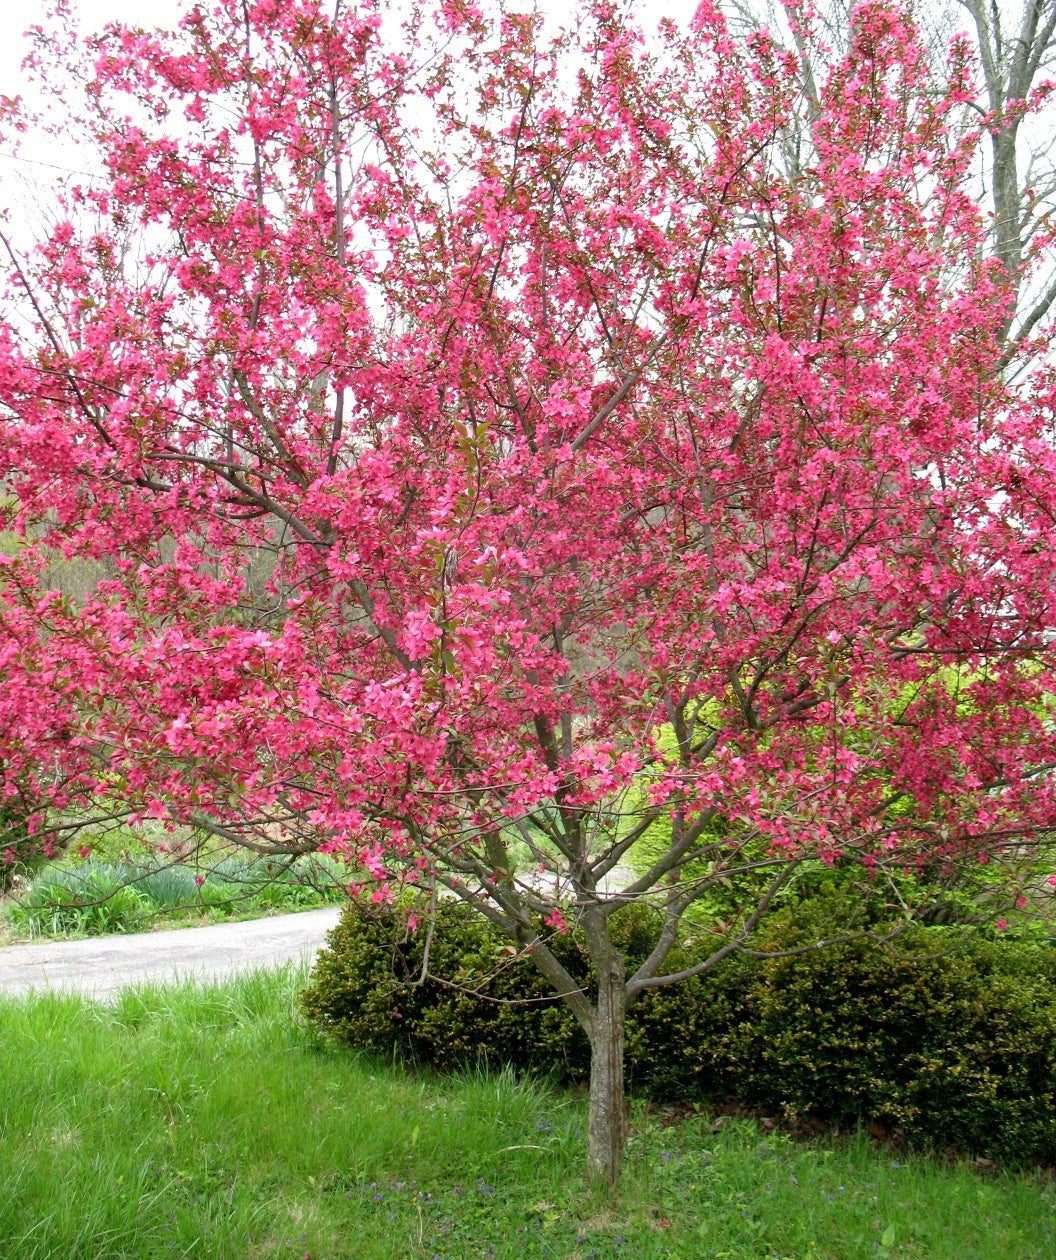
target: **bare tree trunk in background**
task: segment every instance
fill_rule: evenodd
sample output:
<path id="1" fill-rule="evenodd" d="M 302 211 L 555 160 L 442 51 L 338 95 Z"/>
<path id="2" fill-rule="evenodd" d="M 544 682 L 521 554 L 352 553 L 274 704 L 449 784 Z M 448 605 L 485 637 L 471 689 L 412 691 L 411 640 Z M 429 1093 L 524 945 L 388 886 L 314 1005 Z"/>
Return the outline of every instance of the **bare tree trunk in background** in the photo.
<path id="1" fill-rule="evenodd" d="M 994 254 L 1005 269 L 1014 298 L 1003 330 L 1013 349 L 1047 315 L 1056 297 L 1056 279 L 1047 275 L 1039 292 L 1023 293 L 1023 272 L 1034 233 L 1056 189 L 1050 137 L 1028 154 L 1026 169 L 1021 178 L 1020 158 L 1031 122 L 1024 119 L 1018 104 L 1026 100 L 1056 60 L 1056 0 L 1025 0 L 1017 24 L 1009 7 L 978 0 L 960 0 L 973 20 L 985 87 L 987 109 L 997 124 L 990 128 L 990 191 L 994 215 Z"/>
<path id="2" fill-rule="evenodd" d="M 1056 126 L 1050 116 L 1024 115 L 1021 105 L 1047 78 L 1056 77 L 1056 0 L 959 0 L 959 8 L 937 0 L 920 0 L 915 15 L 931 46 L 936 73 L 941 76 L 949 38 L 964 27 L 963 17 L 969 17 L 968 32 L 974 39 L 982 77 L 982 97 L 971 106 L 978 116 L 990 115 L 989 142 L 980 154 L 983 161 L 981 198 L 993 218 L 990 250 L 1006 272 L 1012 299 L 1001 333 L 1005 346 L 1001 367 L 1011 360 L 1019 344 L 1045 320 L 1056 303 L 1056 268 L 1045 264 L 1028 280 L 1036 246 L 1035 235 L 1050 222 L 1056 209 Z M 824 66 L 812 60 L 807 43 L 797 34 L 803 11 L 801 0 L 728 0 L 726 10 L 734 27 L 744 34 L 763 23 L 782 35 L 789 47 L 798 53 L 802 66 L 805 113 L 790 124 L 785 157 L 791 170 L 807 165 L 813 156 L 812 123 L 820 107 L 818 85 L 825 80 Z M 814 19 L 823 25 L 833 60 L 841 56 L 851 41 L 853 5 L 843 0 L 822 0 Z"/>

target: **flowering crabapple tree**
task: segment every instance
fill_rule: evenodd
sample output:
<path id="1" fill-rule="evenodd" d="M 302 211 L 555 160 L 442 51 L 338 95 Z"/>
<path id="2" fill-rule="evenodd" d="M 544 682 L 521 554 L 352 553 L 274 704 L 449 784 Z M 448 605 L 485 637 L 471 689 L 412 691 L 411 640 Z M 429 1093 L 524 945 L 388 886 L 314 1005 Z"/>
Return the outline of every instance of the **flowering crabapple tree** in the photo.
<path id="1" fill-rule="evenodd" d="M 428 900 L 446 889 L 507 933 L 570 1007 L 592 1045 L 587 1158 L 593 1174 L 614 1182 L 622 1157 L 624 1015 L 643 990 L 681 980 L 744 948 L 780 894 L 813 862 L 858 866 L 866 879 L 1000 856 L 1042 843 L 1056 819 L 1050 637 L 1056 496 L 1052 378 L 1037 340 L 1020 346 L 1036 365 L 1014 390 L 996 370 L 1009 293 L 968 186 L 978 136 L 962 124 L 974 74 L 965 42 L 953 43 L 942 93 L 921 90 L 925 57 L 909 14 L 885 0 L 859 7 L 848 52 L 830 65 L 809 115 L 814 161 L 794 171 L 782 156 L 803 104 L 799 62 L 761 30 L 737 40 L 707 0 L 687 31 L 668 24 L 648 43 L 619 4 L 597 0 L 555 35 L 532 13 L 437 0 L 398 23 L 386 4 L 220 0 L 191 8 L 174 34 L 117 28 L 78 44 L 59 20 L 40 38 L 39 65 L 58 55 L 105 176 L 64 192 L 58 225 L 34 253 L 8 248 L 8 300 L 0 335 L 0 447 L 8 544 L 0 588 L 5 773 L 60 809 L 122 812 L 191 826 L 260 852 L 345 852 L 377 900 L 408 884 Z M 689 972 L 665 966 L 685 917 L 717 883 L 753 889 L 714 929 L 714 951 Z M 634 901 L 653 907 L 655 948 L 633 971 L 612 942 L 611 915 Z M 48 583 L 55 556 L 98 565 L 95 585 L 74 599 Z M 581 989 L 547 945 L 566 931 L 581 940 L 597 983 Z"/>

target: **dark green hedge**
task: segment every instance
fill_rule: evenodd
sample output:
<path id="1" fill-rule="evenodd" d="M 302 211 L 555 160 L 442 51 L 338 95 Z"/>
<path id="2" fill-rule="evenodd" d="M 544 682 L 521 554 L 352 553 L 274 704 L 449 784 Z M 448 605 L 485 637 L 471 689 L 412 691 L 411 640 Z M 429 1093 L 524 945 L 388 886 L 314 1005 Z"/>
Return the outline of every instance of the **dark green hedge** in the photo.
<path id="1" fill-rule="evenodd" d="M 1035 943 L 992 941 L 932 927 L 899 937 L 901 957 L 861 942 L 783 958 L 730 958 L 700 978 L 646 992 L 632 1010 L 628 1026 L 628 1079 L 633 1092 L 661 1101 L 734 1099 L 792 1119 L 836 1123 L 879 1122 L 917 1144 L 955 1149 L 1017 1165 L 1056 1162 L 1056 949 Z M 585 1036 L 529 963 L 511 961 L 511 946 L 483 920 L 458 904 L 444 904 L 438 914 L 427 979 L 420 978 L 425 932 L 407 933 L 401 913 L 351 905 L 318 958 L 302 1006 L 310 1018 L 345 1043 L 384 1056 L 407 1055 L 445 1071 L 485 1061 L 572 1080 L 584 1077 L 590 1064 Z M 774 917 L 759 944 L 776 950 L 814 939 L 824 908 L 803 905 Z M 637 908 L 617 915 L 613 931 L 631 967 L 648 952 L 654 930 L 647 910 Z M 577 981 L 590 986 L 589 967 L 574 937 L 557 938 L 553 946 Z M 703 957 L 703 943 L 684 945 L 668 963 L 672 971 Z"/>

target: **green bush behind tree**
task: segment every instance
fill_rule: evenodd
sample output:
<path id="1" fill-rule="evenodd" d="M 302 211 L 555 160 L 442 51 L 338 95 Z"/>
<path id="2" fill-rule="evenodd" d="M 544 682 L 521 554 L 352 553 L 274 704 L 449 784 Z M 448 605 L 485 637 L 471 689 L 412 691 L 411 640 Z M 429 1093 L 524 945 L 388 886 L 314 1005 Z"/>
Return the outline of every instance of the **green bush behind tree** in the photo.
<path id="1" fill-rule="evenodd" d="M 706 973 L 677 986 L 646 991 L 629 1013 L 628 1078 L 633 1092 L 659 1101 L 737 1101 L 791 1121 L 846 1125 L 881 1124 L 916 1146 L 955 1150 L 1017 1166 L 1056 1161 L 1056 949 L 1044 941 L 996 939 L 943 927 L 916 927 L 897 938 L 897 953 L 861 939 L 785 956 L 731 956 Z M 301 1009 L 342 1043 L 384 1057 L 405 1056 L 447 1071 L 487 1062 L 569 1081 L 585 1078 L 590 1061 L 586 1039 L 566 1007 L 551 996 L 529 960 L 517 958 L 504 938 L 456 903 L 440 904 L 433 925 L 409 932 L 405 910 L 353 904 L 318 957 Z M 754 943 L 759 951 L 778 952 L 815 944 L 833 917 L 832 896 L 822 895 L 777 912 Z M 648 952 L 657 923 L 647 906 L 617 912 L 614 930 L 631 966 Z M 592 984 L 587 958 L 573 934 L 550 941 L 565 966 L 588 990 Z M 682 944 L 670 970 L 689 965 L 711 952 L 703 934 Z"/>

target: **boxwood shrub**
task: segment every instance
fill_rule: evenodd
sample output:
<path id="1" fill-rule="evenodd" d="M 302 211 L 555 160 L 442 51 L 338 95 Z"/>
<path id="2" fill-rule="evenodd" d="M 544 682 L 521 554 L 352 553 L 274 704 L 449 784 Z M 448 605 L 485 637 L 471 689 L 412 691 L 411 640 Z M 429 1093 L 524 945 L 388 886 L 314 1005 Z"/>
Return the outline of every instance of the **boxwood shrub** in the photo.
<path id="1" fill-rule="evenodd" d="M 628 1023 L 627 1071 L 631 1091 L 658 1101 L 736 1101 L 797 1122 L 878 1124 L 918 1146 L 960 1151 L 1014 1165 L 1056 1162 L 1056 949 L 1045 943 L 993 940 L 943 928 L 919 928 L 899 937 L 897 954 L 860 941 L 785 957 L 734 956 L 684 984 L 647 990 L 632 1009 Z M 514 960 L 511 945 L 484 920 L 457 903 L 446 903 L 438 909 L 426 977 L 421 977 L 426 931 L 408 932 L 401 910 L 350 905 L 317 960 L 301 1005 L 310 1018 L 345 1044 L 387 1057 L 403 1055 L 448 1071 L 486 1061 L 568 1080 L 584 1079 L 589 1067 L 588 1043 L 574 1019 L 527 960 Z M 816 901 L 775 914 L 755 944 L 766 951 L 793 948 L 817 939 L 828 909 Z M 647 908 L 634 906 L 614 916 L 614 933 L 632 968 L 649 950 L 656 928 Z M 554 939 L 553 947 L 577 982 L 590 989 L 590 968 L 575 934 Z M 707 956 L 704 936 L 681 944 L 668 966 L 674 971 Z"/>

